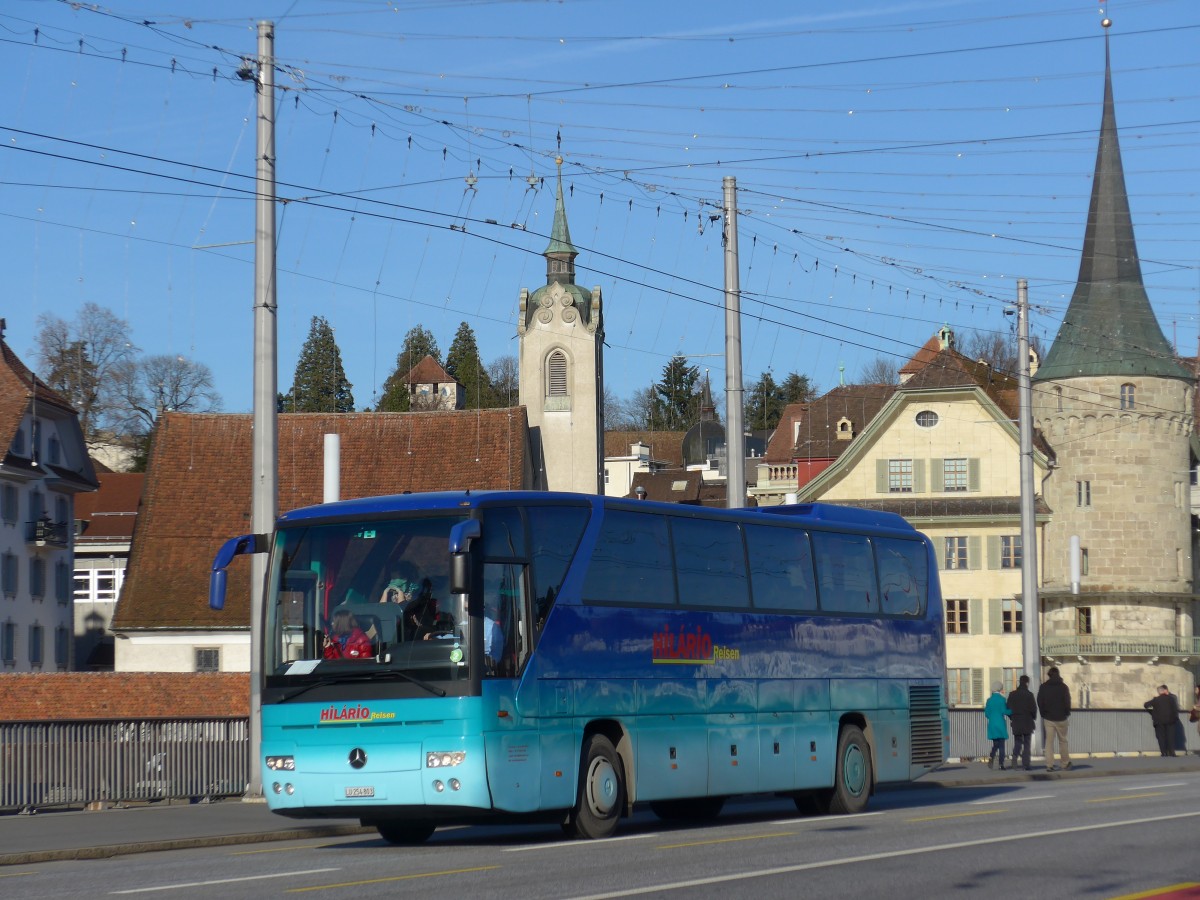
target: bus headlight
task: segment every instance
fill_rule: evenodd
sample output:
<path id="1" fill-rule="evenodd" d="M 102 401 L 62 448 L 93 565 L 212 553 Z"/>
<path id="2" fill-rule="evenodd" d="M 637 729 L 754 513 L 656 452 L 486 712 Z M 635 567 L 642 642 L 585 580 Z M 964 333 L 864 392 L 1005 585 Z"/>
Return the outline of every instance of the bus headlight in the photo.
<path id="1" fill-rule="evenodd" d="M 466 755 L 466 751 L 434 751 L 426 753 L 426 768 L 435 768 L 457 766 L 464 762 Z"/>
<path id="2" fill-rule="evenodd" d="M 295 762 L 293 756 L 266 756 L 265 761 L 267 769 L 273 771 L 295 771 Z"/>

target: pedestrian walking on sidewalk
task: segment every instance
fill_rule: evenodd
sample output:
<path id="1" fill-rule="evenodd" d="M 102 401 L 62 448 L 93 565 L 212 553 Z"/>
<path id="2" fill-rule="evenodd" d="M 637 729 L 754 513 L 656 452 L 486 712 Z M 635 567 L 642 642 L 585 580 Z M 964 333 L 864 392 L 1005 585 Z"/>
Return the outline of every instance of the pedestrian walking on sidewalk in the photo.
<path id="1" fill-rule="evenodd" d="M 1174 738 L 1179 719 L 1179 709 L 1177 699 L 1170 692 L 1166 684 L 1158 686 L 1156 696 L 1144 704 L 1144 708 L 1150 712 L 1161 756 L 1175 756 Z"/>
<path id="2" fill-rule="evenodd" d="M 992 742 L 988 767 L 992 769 L 998 758 L 1000 770 L 1004 770 L 1006 757 L 1005 745 L 1008 735 L 1007 717 L 1010 712 L 1003 693 L 1003 683 L 995 682 L 992 688 L 993 692 L 985 704 L 984 712 L 987 722 L 987 736 Z"/>
<path id="3" fill-rule="evenodd" d="M 1054 771 L 1054 744 L 1057 739 L 1060 763 L 1063 769 L 1071 769 L 1068 745 L 1068 720 L 1071 713 L 1071 700 L 1069 688 L 1062 679 L 1058 667 L 1051 667 L 1047 672 L 1047 680 L 1040 686 L 1036 700 L 1037 706 L 1042 716 L 1045 732 L 1045 757 L 1048 771 Z"/>
<path id="4" fill-rule="evenodd" d="M 1031 739 L 1038 711 L 1036 699 L 1029 688 L 1030 679 L 1028 675 L 1020 675 L 1018 687 L 1008 694 L 1007 705 L 1010 711 L 1011 728 L 1013 735 L 1013 744 L 1012 767 L 1016 768 L 1020 758 L 1020 765 L 1028 772 L 1031 768 Z"/>

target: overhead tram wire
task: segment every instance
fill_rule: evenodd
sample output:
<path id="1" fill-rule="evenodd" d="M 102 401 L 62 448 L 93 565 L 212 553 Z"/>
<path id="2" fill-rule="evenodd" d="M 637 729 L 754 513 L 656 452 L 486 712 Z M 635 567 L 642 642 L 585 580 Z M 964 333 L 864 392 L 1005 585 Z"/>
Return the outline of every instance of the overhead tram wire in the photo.
<path id="1" fill-rule="evenodd" d="M 149 173 L 144 170 L 132 169 L 105 162 L 103 163 L 91 160 L 82 160 L 71 157 L 59 157 L 65 159 L 125 171 L 147 174 L 197 184 L 206 184 L 194 179 L 190 179 L 156 173 Z M 636 263 L 631 260 L 624 260 L 635 266 L 649 272 L 707 290 L 715 290 L 712 286 Z M 448 226 L 441 226 L 431 223 L 394 216 L 389 216 L 381 213 L 365 212 L 363 214 L 376 218 L 401 222 L 446 230 L 453 230 Z M 417 211 L 427 215 L 447 217 L 453 219 L 461 218 L 460 216 L 440 213 L 434 211 L 396 204 L 385 204 L 380 201 L 370 201 L 387 206 L 398 206 L 408 211 Z M 282 201 L 288 203 L 303 202 L 321 209 L 351 213 L 353 210 L 326 204 L 314 203 L 301 198 Z M 839 325 L 829 320 L 781 307 L 771 304 L 771 308 L 803 317 L 829 325 Z M 719 304 L 693 297 L 663 288 L 652 288 L 665 293 L 674 295 L 717 308 L 723 308 L 723 303 Z M 591 267 L 583 267 L 589 270 L 631 283 L 644 283 L 615 272 L 609 272 Z M 809 333 L 818 336 L 826 336 L 813 331 L 776 320 L 763 317 L 764 321 L 783 327 L 789 327 L 804 333 Z M 478 238 L 496 243 L 510 248 L 528 252 L 525 248 L 481 234 L 470 232 Z M 6 149 L 21 150 L 42 155 L 59 156 L 45 151 L 39 151 L 8 145 L 4 145 Z M 591 249 L 590 253 L 621 263 L 620 258 L 607 254 L 602 251 Z M 148 157 L 144 154 L 131 153 L 132 156 L 170 163 L 173 161 L 152 157 Z M 877 336 L 872 332 L 851 327 L 850 330 L 873 337 Z M 878 349 L 851 342 L 846 342 L 853 346 L 857 346 L 867 349 Z M 238 189 L 234 189 L 253 197 L 253 192 L 247 189 Z M 79 142 L 63 139 L 67 144 L 81 144 Z M 124 153 L 112 148 L 105 148 L 111 152 Z M 294 188 L 298 186 L 289 184 L 286 186 Z M 349 195 L 346 199 L 351 199 L 353 195 Z M 480 224 L 492 225 L 485 222 Z M 844 328 L 848 326 L 837 326 Z"/>

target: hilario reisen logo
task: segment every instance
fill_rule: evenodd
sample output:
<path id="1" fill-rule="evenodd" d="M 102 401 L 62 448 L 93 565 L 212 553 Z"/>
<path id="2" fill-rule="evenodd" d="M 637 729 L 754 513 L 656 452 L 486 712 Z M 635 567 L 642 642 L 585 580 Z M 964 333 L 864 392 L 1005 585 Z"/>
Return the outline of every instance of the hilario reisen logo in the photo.
<path id="1" fill-rule="evenodd" d="M 719 661 L 740 659 L 740 650 L 714 644 L 710 635 L 698 626 L 692 628 L 682 627 L 677 631 L 672 631 L 668 624 L 662 630 L 653 634 L 652 662 L 657 664 L 711 665 Z"/>

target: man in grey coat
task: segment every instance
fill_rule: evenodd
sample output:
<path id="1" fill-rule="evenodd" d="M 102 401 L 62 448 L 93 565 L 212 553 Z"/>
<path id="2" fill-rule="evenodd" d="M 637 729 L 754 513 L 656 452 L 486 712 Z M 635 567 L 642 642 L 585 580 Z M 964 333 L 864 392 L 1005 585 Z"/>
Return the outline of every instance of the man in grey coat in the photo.
<path id="1" fill-rule="evenodd" d="M 1023 767 L 1028 772 L 1031 768 L 1031 739 L 1038 711 L 1037 701 L 1029 688 L 1030 679 L 1028 675 L 1020 675 L 1018 688 L 1009 693 L 1007 700 L 1014 742 L 1012 766 L 1016 770 L 1019 756 Z"/>

